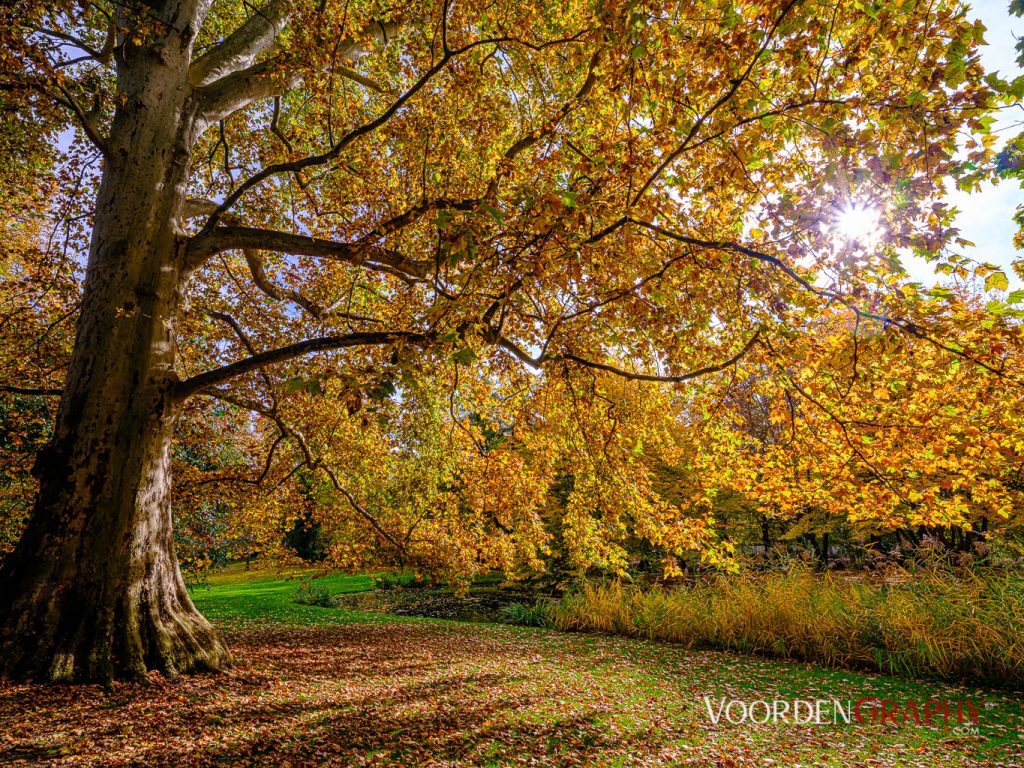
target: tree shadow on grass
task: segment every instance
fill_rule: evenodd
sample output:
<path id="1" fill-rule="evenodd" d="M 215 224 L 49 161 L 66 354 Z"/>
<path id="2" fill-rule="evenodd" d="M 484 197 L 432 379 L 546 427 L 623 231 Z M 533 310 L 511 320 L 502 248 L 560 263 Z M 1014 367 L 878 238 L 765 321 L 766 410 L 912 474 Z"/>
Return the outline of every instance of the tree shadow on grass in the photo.
<path id="1" fill-rule="evenodd" d="M 604 732 L 600 710 L 577 706 L 537 719 L 538 698 L 527 671 L 536 650 L 455 628 L 414 623 L 256 629 L 231 637 L 240 665 L 229 675 L 195 675 L 170 682 L 154 676 L 152 685 L 80 686 L 0 686 L 0 763 L 28 765 L 238 766 L 401 765 L 502 765 L 519 763 L 550 766 L 593 765 L 601 754 L 630 754 L 628 741 Z"/>
<path id="2" fill-rule="evenodd" d="M 391 766 L 524 764 L 554 766 L 598 765 L 600 756 L 629 754 L 628 742 L 605 732 L 596 714 L 578 714 L 539 723 L 526 722 L 508 723 L 509 714 L 523 709 L 529 703 L 513 696 L 483 704 L 435 707 L 430 686 L 404 691 L 401 707 L 389 700 L 366 698 L 341 711 L 316 705 L 288 707 L 287 714 L 275 709 L 270 727 L 197 749 L 188 755 L 170 755 L 162 747 L 153 747 L 137 757 L 134 765 L 254 766 L 271 765 L 312 766 L 384 765 Z M 480 689 L 479 680 L 451 680 L 447 682 Z M 259 718 L 259 710 L 249 713 Z"/>

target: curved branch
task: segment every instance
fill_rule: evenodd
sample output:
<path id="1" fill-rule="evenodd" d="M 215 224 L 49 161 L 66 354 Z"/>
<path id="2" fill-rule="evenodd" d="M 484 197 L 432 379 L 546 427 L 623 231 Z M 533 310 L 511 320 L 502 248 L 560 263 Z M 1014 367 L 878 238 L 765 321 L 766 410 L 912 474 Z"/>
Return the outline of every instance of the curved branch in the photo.
<path id="1" fill-rule="evenodd" d="M 26 25 L 28 29 L 46 36 L 61 40 L 80 50 L 88 56 L 85 57 L 102 64 L 110 64 L 117 37 L 117 28 L 115 19 L 112 15 L 108 23 L 106 36 L 103 45 L 98 49 L 81 38 L 61 30 L 40 27 L 32 23 Z"/>
<path id="2" fill-rule="evenodd" d="M 229 250 L 260 250 L 330 259 L 363 266 L 392 274 L 396 273 L 415 279 L 423 279 L 430 272 L 432 262 L 411 260 L 397 252 L 377 246 L 339 242 L 273 230 L 236 226 L 223 226 L 189 240 L 187 259 L 190 265 L 197 266 L 213 255 Z"/>
<path id="3" fill-rule="evenodd" d="M 313 466 L 322 470 L 327 476 L 336 490 L 345 496 L 350 505 L 363 519 L 367 521 L 374 530 L 381 538 L 394 547 L 399 556 L 401 563 L 410 557 L 409 553 L 403 542 L 399 541 L 382 526 L 373 515 L 357 502 L 355 497 L 339 480 L 334 472 L 321 461 Z"/>
<path id="4" fill-rule="evenodd" d="M 533 50 L 541 50 L 553 46 L 577 41 L 591 30 L 583 30 L 571 36 L 541 43 L 532 43 L 508 36 L 501 36 L 476 40 L 448 52 L 429 68 L 405 91 L 374 119 L 350 130 L 326 151 L 294 161 L 276 163 L 264 168 L 241 183 L 228 195 L 204 226 L 204 233 L 212 230 L 229 210 L 251 189 L 270 177 L 285 173 L 294 173 L 310 167 L 325 165 L 340 156 L 347 148 L 364 135 L 372 133 L 385 124 L 438 75 L 455 58 L 483 46 L 505 43 L 520 45 Z M 398 27 L 397 23 L 379 23 L 379 34 L 385 42 Z"/>
<path id="5" fill-rule="evenodd" d="M 83 109 L 69 91 L 59 84 L 54 85 L 60 92 L 62 96 L 53 96 L 54 100 L 71 112 L 88 138 L 104 157 L 109 158 L 110 152 L 108 139 L 103 135 L 98 122 L 98 112 L 99 98 L 97 94 L 97 107 L 88 111 Z"/>
<path id="6" fill-rule="evenodd" d="M 357 346 L 384 346 L 399 341 L 419 343 L 433 338 L 427 334 L 410 332 L 357 332 L 338 336 L 332 336 L 309 339 L 279 348 L 252 355 L 244 359 L 189 378 L 179 383 L 175 389 L 175 398 L 182 400 L 192 395 L 240 376 L 274 364 L 284 362 L 317 352 L 337 350 Z"/>
<path id="7" fill-rule="evenodd" d="M 258 351 L 240 325 L 232 316 L 226 313 L 217 311 L 207 310 L 207 314 L 211 317 L 227 324 L 233 331 L 246 350 L 251 355 L 257 355 Z M 277 405 L 277 399 L 274 393 L 274 389 L 271 378 L 265 371 L 260 371 L 260 375 L 266 387 L 275 409 Z"/>
<path id="8" fill-rule="evenodd" d="M 586 367 L 601 370 L 623 378 L 632 380 L 668 383 L 680 383 L 730 368 L 740 361 L 759 339 L 761 335 L 761 329 L 758 329 L 735 355 L 719 364 L 703 367 L 683 374 L 666 376 L 650 374 L 641 374 L 623 370 L 610 365 L 585 359 L 573 354 L 565 353 L 559 356 L 561 359 L 575 362 Z"/>
<path id="9" fill-rule="evenodd" d="M 732 80 L 730 86 L 711 107 L 706 110 L 695 122 L 681 144 L 665 157 L 630 200 L 630 207 L 634 207 L 665 169 L 685 151 L 707 121 L 713 116 L 716 111 L 726 104 L 735 96 L 742 84 L 748 80 L 759 60 L 768 47 L 785 18 L 794 7 L 803 0 L 789 0 L 766 34 L 757 52 L 752 58 L 742 74 L 737 78 Z"/>
<path id="10" fill-rule="evenodd" d="M 859 318 L 865 318 L 896 327 L 908 335 L 922 340 L 944 351 L 974 364 L 1000 377 L 1021 385 L 1021 382 L 1009 376 L 1002 370 L 933 337 L 915 323 L 878 314 L 861 308 L 850 299 L 832 290 L 816 287 L 780 258 L 730 241 L 710 241 L 684 235 L 653 223 L 628 216 L 624 216 L 588 239 L 587 243 L 597 242 L 626 224 L 633 224 L 679 242 L 710 250 L 719 250 L 737 253 L 774 266 L 806 291 L 828 301 L 834 301 L 846 307 Z"/>
<path id="11" fill-rule="evenodd" d="M 340 481 L 336 474 L 324 461 L 322 457 L 315 457 L 304 436 L 301 432 L 285 422 L 276 409 L 271 410 L 249 403 L 221 390 L 207 390 L 204 394 L 252 411 L 274 421 L 279 431 L 279 437 L 274 443 L 262 474 L 257 482 L 261 481 L 268 473 L 274 449 L 282 439 L 291 437 L 295 441 L 303 457 L 303 464 L 311 469 L 323 471 L 337 491 L 343 494 L 353 509 L 368 522 L 381 539 L 393 546 L 401 559 L 410 557 L 407 548 L 383 527 L 376 518 L 357 501 L 354 495 Z M 242 482 L 252 483 L 254 481 L 242 479 Z"/>
<path id="12" fill-rule="evenodd" d="M 502 348 L 524 363 L 534 368 L 539 368 L 550 362 L 567 361 L 576 363 L 585 367 L 604 371 L 629 380 L 669 383 L 680 383 L 724 370 L 738 363 L 759 340 L 762 332 L 759 328 L 736 354 L 719 364 L 703 367 L 680 375 L 662 375 L 635 373 L 607 364 L 590 360 L 571 353 L 542 354 L 533 358 L 508 338 L 497 336 L 494 340 Z"/>
<path id="13" fill-rule="evenodd" d="M 314 319 L 321 320 L 330 315 L 343 303 L 344 299 L 338 300 L 326 306 L 322 306 L 298 291 L 287 288 L 282 288 L 274 283 L 266 273 L 262 259 L 257 251 L 249 249 L 244 249 L 243 254 L 254 282 L 263 293 L 276 301 L 290 301 L 305 309 Z M 342 315 L 347 320 L 355 320 L 367 322 L 380 322 L 374 318 L 347 314 Z"/>
<path id="14" fill-rule="evenodd" d="M 221 321 L 229 326 L 249 353 L 252 355 L 259 354 L 251 342 L 239 323 L 230 315 L 224 312 L 213 310 L 206 310 L 206 314 L 213 318 Z"/>

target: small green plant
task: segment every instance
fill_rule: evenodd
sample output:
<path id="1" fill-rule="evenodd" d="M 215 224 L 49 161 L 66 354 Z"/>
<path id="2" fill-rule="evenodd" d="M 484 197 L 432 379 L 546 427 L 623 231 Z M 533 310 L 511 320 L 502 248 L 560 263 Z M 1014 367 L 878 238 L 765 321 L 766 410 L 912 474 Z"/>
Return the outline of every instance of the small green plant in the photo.
<path id="1" fill-rule="evenodd" d="M 421 573 L 415 573 L 412 578 L 408 578 L 403 582 L 403 586 L 410 589 L 429 588 L 435 586 L 431 576 Z"/>
<path id="2" fill-rule="evenodd" d="M 398 574 L 384 573 L 372 577 L 375 589 L 386 591 L 406 586 L 413 578 L 406 574 Z"/>
<path id="3" fill-rule="evenodd" d="M 312 605 L 324 607 L 329 607 L 333 605 L 333 599 L 327 587 L 311 580 L 308 580 L 301 583 L 294 593 L 293 602 L 304 605 Z"/>
<path id="4" fill-rule="evenodd" d="M 522 626 L 549 627 L 553 625 L 550 613 L 550 603 L 542 599 L 539 599 L 531 605 L 517 602 L 503 607 L 500 612 L 504 623 Z"/>

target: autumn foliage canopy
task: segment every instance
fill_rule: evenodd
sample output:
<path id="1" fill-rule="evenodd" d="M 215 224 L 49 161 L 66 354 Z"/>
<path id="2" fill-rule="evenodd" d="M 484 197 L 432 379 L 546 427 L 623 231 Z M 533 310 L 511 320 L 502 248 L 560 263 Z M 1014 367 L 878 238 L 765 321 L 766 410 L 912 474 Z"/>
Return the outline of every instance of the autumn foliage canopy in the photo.
<path id="1" fill-rule="evenodd" d="M 946 190 L 1006 174 L 989 131 L 993 111 L 1018 102 L 1024 85 L 982 72 L 976 52 L 985 30 L 954 2 L 493 2 L 420 1 L 213 2 L 186 32 L 173 27 L 193 4 L 26 3 L 0 12 L 0 228 L 0 390 L 0 547 L 11 549 L 31 506 L 33 455 L 47 441 L 74 340 L 96 197 L 116 112 L 138 96 L 119 79 L 122 58 L 160 53 L 172 31 L 191 46 L 190 95 L 199 127 L 179 208 L 180 259 L 188 271 L 174 330 L 181 398 L 174 443 L 174 509 L 180 555 L 200 566 L 216 544 L 239 554 L 276 551 L 297 520 L 327 532 L 327 558 L 341 567 L 394 564 L 465 578 L 493 566 L 523 574 L 556 559 L 574 569 L 627 570 L 632 545 L 642 541 L 670 572 L 684 562 L 726 563 L 733 550 L 716 517 L 724 501 L 805 532 L 846 526 L 863 537 L 894 530 L 1011 530 L 1024 511 L 1024 330 L 1003 270 L 963 258 Z M 940 288 L 910 282 L 900 263 L 911 253 L 928 259 L 949 280 Z M 857 210 L 878 220 L 852 234 L 841 223 Z"/>

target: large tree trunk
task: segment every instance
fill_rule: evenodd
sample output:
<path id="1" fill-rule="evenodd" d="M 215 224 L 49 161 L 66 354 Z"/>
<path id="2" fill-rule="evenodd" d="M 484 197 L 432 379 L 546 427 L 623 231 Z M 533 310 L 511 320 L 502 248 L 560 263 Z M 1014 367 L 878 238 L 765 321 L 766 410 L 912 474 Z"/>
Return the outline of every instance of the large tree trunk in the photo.
<path id="1" fill-rule="evenodd" d="M 115 115 L 98 198 L 82 307 L 73 354 L 51 444 L 38 457 L 35 470 L 41 486 L 27 530 L 0 574 L 0 673 L 21 679 L 108 681 L 115 677 L 140 678 L 153 668 L 169 674 L 222 668 L 231 658 L 219 635 L 194 607 L 186 591 L 174 553 L 170 501 L 171 442 L 176 409 L 174 327 L 184 279 L 179 224 L 195 124 L 187 80 L 189 48 L 170 35 L 158 45 L 124 48 L 117 76 L 123 100 Z"/>

